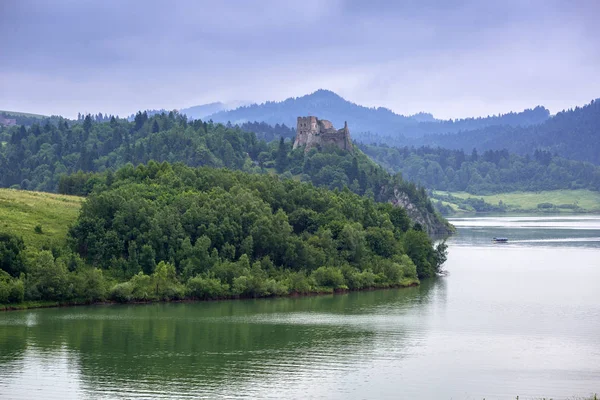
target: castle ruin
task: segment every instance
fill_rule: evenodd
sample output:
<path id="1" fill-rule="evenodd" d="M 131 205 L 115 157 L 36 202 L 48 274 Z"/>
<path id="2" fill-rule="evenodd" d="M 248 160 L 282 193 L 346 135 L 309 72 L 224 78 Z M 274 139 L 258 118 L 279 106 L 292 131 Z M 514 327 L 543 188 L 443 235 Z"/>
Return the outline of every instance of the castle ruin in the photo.
<path id="1" fill-rule="evenodd" d="M 314 116 L 308 116 L 306 117 L 298 117 L 297 121 L 296 136 L 293 147 L 294 150 L 300 146 L 305 146 L 305 152 L 307 152 L 312 148 L 321 148 L 327 146 L 335 146 L 341 149 L 349 151 L 352 150 L 352 144 L 348 127 L 346 121 L 343 128 L 338 130 L 334 128 L 332 123 L 327 120 L 320 120 Z"/>

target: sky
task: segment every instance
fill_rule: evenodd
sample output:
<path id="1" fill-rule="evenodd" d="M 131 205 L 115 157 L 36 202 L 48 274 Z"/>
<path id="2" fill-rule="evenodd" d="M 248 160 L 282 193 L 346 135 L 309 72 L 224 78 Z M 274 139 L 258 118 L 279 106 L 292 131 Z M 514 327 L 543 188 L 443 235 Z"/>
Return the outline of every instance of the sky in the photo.
<path id="1" fill-rule="evenodd" d="M 456 118 L 497 114 L 545 105 L 553 113 L 600 98 L 600 39 L 595 25 L 600 14 L 600 2 L 593 0 L 512 0 L 496 1 L 474 0 L 303 0 L 299 1 L 273 0 L 172 1 L 0 0 L 0 109 L 73 117 L 79 112 L 128 115 L 142 109 L 176 109 L 218 101 L 277 101 L 310 93 L 320 88 L 332 90 L 350 101 L 367 106 L 382 106 L 404 115 L 425 111 L 439 118 Z"/>

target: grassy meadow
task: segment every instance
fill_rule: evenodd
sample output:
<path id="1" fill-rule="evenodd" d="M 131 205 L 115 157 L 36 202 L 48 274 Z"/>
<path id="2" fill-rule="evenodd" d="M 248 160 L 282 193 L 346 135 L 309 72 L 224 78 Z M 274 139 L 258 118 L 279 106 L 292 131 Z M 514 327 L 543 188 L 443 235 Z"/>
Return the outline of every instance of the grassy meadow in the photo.
<path id="1" fill-rule="evenodd" d="M 554 190 L 552 191 L 526 192 L 514 192 L 489 195 L 475 195 L 464 192 L 454 192 L 434 191 L 434 198 L 438 195 L 450 195 L 462 199 L 472 198 L 481 199 L 490 204 L 497 205 L 501 202 L 507 206 L 508 211 L 541 211 L 564 212 L 600 212 L 600 192 L 596 192 L 588 190 Z M 445 204 L 449 204 L 454 210 L 459 211 L 456 204 L 444 202 Z M 556 207 L 542 208 L 537 206 L 541 204 L 552 205 Z"/>
<path id="2" fill-rule="evenodd" d="M 61 245 L 65 243 L 67 230 L 77 217 L 84 198 L 80 197 L 10 189 L 0 189 L 0 231 L 13 233 L 23 237 L 26 245 L 38 248 L 46 247 L 55 244 Z M 36 231 L 36 226 L 41 227 L 41 233 Z"/>

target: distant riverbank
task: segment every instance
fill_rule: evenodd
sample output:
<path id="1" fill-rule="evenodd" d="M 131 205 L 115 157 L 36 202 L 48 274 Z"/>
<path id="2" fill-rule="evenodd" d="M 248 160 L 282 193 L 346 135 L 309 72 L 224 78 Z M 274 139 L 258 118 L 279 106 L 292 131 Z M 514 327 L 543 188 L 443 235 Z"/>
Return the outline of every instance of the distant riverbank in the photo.
<path id="1" fill-rule="evenodd" d="M 487 195 L 480 195 L 461 192 L 432 191 L 432 199 L 439 209 L 447 215 L 466 213 L 495 212 L 534 213 L 563 213 L 567 214 L 580 213 L 600 213 L 600 193 L 588 190 L 554 190 L 552 191 L 524 192 L 512 192 Z"/>

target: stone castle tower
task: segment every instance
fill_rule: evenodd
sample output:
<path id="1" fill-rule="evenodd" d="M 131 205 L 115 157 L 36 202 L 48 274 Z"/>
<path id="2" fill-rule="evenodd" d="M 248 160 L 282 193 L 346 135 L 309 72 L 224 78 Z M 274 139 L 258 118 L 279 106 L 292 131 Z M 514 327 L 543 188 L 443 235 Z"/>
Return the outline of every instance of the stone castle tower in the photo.
<path id="1" fill-rule="evenodd" d="M 300 146 L 305 146 L 305 152 L 308 152 L 311 148 L 315 147 L 319 148 L 332 145 L 344 150 L 352 151 L 352 144 L 348 127 L 346 122 L 343 129 L 336 130 L 330 121 L 324 120 L 320 120 L 314 116 L 308 116 L 306 117 L 298 117 L 297 121 L 296 136 L 293 147 L 294 150 Z"/>

